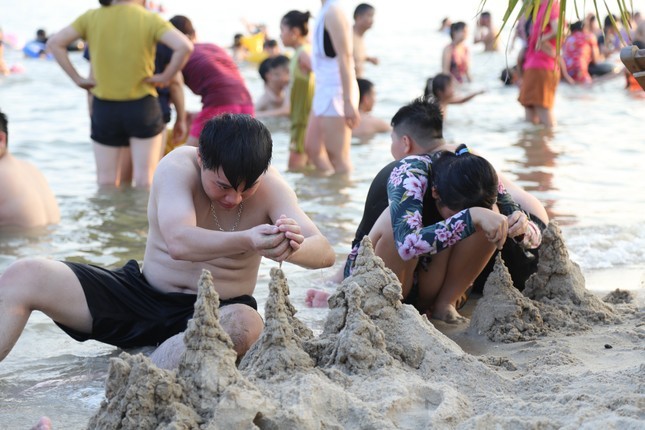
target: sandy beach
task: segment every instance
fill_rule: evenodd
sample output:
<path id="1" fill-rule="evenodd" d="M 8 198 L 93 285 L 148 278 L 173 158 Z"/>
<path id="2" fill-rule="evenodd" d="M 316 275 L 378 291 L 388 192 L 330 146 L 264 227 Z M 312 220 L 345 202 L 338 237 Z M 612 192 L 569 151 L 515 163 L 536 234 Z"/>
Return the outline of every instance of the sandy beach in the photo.
<path id="1" fill-rule="evenodd" d="M 233 345 L 218 323 L 217 296 L 209 272 L 203 272 L 195 314 L 184 337 L 187 350 L 177 371 L 160 370 L 144 355 L 123 354 L 111 360 L 105 400 L 87 428 L 259 428 L 266 429 L 371 428 L 548 429 L 565 428 L 642 429 L 645 402 L 643 348 L 645 316 L 632 293 L 618 290 L 602 299 L 586 290 L 579 266 L 570 260 L 558 227 L 552 224 L 545 235 L 538 273 L 529 279 L 524 294 L 514 289 L 508 272 L 500 258 L 488 279 L 481 299 L 471 300 L 464 311 L 471 323 L 452 326 L 429 321 L 410 306 L 401 304 L 399 281 L 374 253 L 368 238 L 363 241 L 355 272 L 341 284 L 329 301 L 330 308 L 322 334 L 317 336 L 296 317 L 296 310 L 289 300 L 289 283 L 282 269 L 273 268 L 265 311 L 266 327 L 262 335 L 236 368 Z"/>

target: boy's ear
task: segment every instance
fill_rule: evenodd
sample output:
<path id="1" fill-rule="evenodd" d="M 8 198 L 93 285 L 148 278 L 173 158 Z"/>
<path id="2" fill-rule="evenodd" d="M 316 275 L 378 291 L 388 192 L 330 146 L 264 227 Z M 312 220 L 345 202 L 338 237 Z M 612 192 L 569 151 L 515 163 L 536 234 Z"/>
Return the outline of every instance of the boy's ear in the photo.
<path id="1" fill-rule="evenodd" d="M 0 154 L 3 154 L 5 151 L 7 147 L 7 135 L 5 132 L 1 131 L 0 132 Z"/>
<path id="2" fill-rule="evenodd" d="M 413 140 L 407 135 L 403 135 L 403 136 L 401 140 L 403 144 L 404 152 L 406 155 L 412 155 L 414 144 Z"/>
<path id="3" fill-rule="evenodd" d="M 203 163 L 201 155 L 198 149 L 197 154 L 197 159 L 198 165 L 201 171 L 202 169 L 203 171 Z"/>

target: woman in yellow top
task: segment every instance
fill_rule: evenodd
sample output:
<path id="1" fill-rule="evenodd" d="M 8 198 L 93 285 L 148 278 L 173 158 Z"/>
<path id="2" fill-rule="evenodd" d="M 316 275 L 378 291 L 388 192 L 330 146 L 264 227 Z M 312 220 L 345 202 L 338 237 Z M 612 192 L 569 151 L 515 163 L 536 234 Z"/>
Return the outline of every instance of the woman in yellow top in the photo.
<path id="1" fill-rule="evenodd" d="M 284 46 L 294 48 L 295 52 L 291 60 L 290 69 L 291 84 L 290 89 L 290 111 L 291 129 L 290 152 L 288 166 L 289 170 L 301 170 L 307 165 L 307 158 L 304 144 L 306 131 L 314 93 L 314 76 L 312 72 L 310 53 L 311 47 L 307 40 L 308 30 L 308 22 L 311 16 L 310 12 L 301 12 L 293 10 L 283 16 L 281 23 L 281 38 Z"/>
<path id="2" fill-rule="evenodd" d="M 97 169 L 97 180 L 100 185 L 120 185 L 122 176 L 121 161 L 131 151 L 134 184 L 139 187 L 149 187 L 161 152 L 162 131 L 165 127 L 157 98 L 156 86 L 165 86 L 184 65 L 192 49 L 192 43 L 168 22 L 144 8 L 144 0 L 114 0 L 109 6 L 87 11 L 67 27 L 57 33 L 48 40 L 48 47 L 62 68 L 79 87 L 90 91 L 93 95 L 91 119 L 91 132 Z M 89 45 L 92 75 L 87 78 L 81 77 L 70 61 L 66 47 L 77 38 L 83 38 Z M 173 51 L 170 63 L 162 73 L 154 75 L 154 63 L 157 41 L 168 45 Z"/>

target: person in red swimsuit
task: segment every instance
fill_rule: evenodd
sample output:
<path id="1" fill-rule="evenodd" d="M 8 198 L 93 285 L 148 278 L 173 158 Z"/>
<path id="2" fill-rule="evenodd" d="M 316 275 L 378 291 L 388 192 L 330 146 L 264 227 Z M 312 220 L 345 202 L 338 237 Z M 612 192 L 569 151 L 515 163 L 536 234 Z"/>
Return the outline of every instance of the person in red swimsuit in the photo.
<path id="1" fill-rule="evenodd" d="M 211 43 L 204 43 L 196 42 L 196 33 L 191 21 L 187 17 L 178 15 L 170 19 L 171 23 L 194 43 L 194 49 L 182 71 L 185 84 L 196 94 L 202 97 L 202 111 L 193 119 L 186 145 L 197 146 L 200 134 L 206 122 L 213 117 L 223 113 L 230 113 L 254 115 L 253 101 L 242 76 L 235 62 L 225 49 Z"/>
<path id="2" fill-rule="evenodd" d="M 442 72 L 446 74 L 451 74 L 458 83 L 468 82 L 472 81 L 469 71 L 470 65 L 470 54 L 468 48 L 465 43 L 467 36 L 467 27 L 465 23 L 460 21 L 452 24 L 450 28 L 450 34 L 452 42 L 444 48 L 442 59 Z"/>

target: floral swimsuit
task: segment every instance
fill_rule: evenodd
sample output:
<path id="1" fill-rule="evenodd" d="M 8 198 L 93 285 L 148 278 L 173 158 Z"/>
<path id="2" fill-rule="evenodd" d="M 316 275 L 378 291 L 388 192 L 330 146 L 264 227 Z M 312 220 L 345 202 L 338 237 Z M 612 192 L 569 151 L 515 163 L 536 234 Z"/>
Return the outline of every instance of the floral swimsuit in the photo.
<path id="1" fill-rule="evenodd" d="M 472 235 L 476 230 L 469 209 L 465 209 L 446 219 L 427 226 L 423 226 L 423 200 L 426 192 L 430 186 L 431 166 L 431 154 L 426 154 L 406 157 L 393 169 L 388 180 L 387 189 L 394 236 L 398 252 L 402 259 L 406 261 L 415 258 L 435 254 Z M 500 181 L 498 185 L 497 205 L 501 213 L 507 216 L 521 209 L 513 200 Z M 541 242 L 541 230 L 529 217 L 529 226 L 520 244 L 526 249 L 536 249 Z M 358 243 L 349 255 L 344 275 L 349 276 L 358 251 Z"/>

